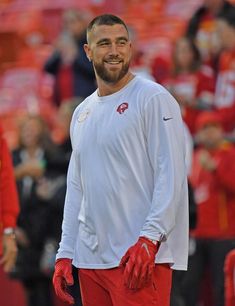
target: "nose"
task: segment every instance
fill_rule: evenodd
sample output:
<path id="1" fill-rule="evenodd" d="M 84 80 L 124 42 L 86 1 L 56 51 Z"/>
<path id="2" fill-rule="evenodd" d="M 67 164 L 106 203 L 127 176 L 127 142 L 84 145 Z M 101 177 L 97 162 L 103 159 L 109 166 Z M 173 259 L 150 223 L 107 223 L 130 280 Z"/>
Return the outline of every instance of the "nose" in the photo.
<path id="1" fill-rule="evenodd" d="M 110 47 L 110 54 L 115 55 L 119 54 L 118 53 L 117 46 L 115 42 L 113 42 Z"/>

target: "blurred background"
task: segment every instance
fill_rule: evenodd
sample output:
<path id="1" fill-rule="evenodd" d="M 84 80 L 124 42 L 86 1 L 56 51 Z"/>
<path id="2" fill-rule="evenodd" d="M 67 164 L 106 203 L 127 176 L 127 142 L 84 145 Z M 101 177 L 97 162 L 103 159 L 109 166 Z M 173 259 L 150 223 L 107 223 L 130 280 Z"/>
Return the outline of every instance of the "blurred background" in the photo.
<path id="1" fill-rule="evenodd" d="M 201 271 L 200 275 L 191 274 L 185 286 L 184 276 L 178 275 L 177 282 L 182 284 L 182 288 L 175 288 L 171 306 L 222 306 L 221 287 L 224 281 L 223 270 L 224 259 L 229 250 L 235 248 L 235 229 L 227 228 L 225 212 L 220 210 L 221 228 L 211 225 L 215 230 L 211 235 L 205 222 L 196 224 L 196 219 L 200 220 L 209 218 L 208 212 L 197 210 L 198 204 L 203 203 L 201 185 L 208 176 L 202 174 L 201 182 L 195 176 L 199 168 L 195 170 L 193 161 L 199 149 L 204 148 L 200 153 L 200 167 L 211 174 L 217 155 L 209 154 L 211 145 L 205 137 L 213 138 L 205 129 L 214 125 L 221 133 L 221 139 L 215 141 L 228 144 L 233 151 L 235 135 L 235 42 L 235 31 L 226 35 L 217 24 L 217 15 L 224 9 L 234 9 L 235 0 L 226 1 L 220 0 L 110 0 L 0 0 L 0 120 L 4 135 L 12 155 L 21 208 L 16 236 L 19 247 L 19 256 L 15 270 L 8 275 L 0 269 L 0 305 L 5 306 L 54 306 L 65 305 L 56 299 L 50 285 L 53 268 L 55 252 L 59 241 L 67 167 L 71 150 L 69 138 L 69 125 L 73 111 L 96 87 L 92 66 L 85 57 L 82 47 L 85 42 L 84 30 L 94 16 L 104 13 L 113 13 L 122 18 L 128 25 L 133 46 L 132 71 L 165 86 L 176 98 L 181 108 L 187 136 L 187 157 L 188 173 L 193 195 L 191 210 L 190 256 L 192 256 L 192 271 Z M 211 276 L 209 265 L 210 259 L 209 251 L 200 254 L 205 260 L 200 261 L 193 258 L 195 245 L 208 238 L 214 240 L 229 240 L 229 244 L 222 248 L 224 252 L 212 268 L 220 267 L 217 275 Z M 233 214 L 235 204 L 235 187 L 230 187 L 231 206 Z M 235 159 L 229 158 L 229 168 L 234 169 Z M 182 294 L 182 290 L 190 293 L 193 301 Z M 74 293 L 79 301 L 79 290 L 74 287 Z M 221 38 L 229 36 L 231 46 Z M 229 26 L 235 30 L 235 24 L 229 21 Z M 34 148 L 35 156 L 28 158 Z M 215 284 L 212 279 L 222 279 Z M 217 186 L 217 181 L 211 184 Z"/>

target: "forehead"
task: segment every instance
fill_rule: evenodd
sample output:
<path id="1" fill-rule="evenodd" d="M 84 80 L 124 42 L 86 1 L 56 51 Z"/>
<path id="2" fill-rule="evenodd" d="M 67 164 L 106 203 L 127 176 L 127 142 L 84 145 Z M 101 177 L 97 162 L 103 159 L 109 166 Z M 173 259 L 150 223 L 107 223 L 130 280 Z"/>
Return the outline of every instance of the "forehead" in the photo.
<path id="1" fill-rule="evenodd" d="M 119 24 L 114 24 L 116 25 L 98 25 L 93 28 L 90 34 L 90 37 L 93 43 L 101 39 L 114 39 L 120 37 L 124 37 L 128 38 L 128 34 L 126 29 L 123 25 Z"/>

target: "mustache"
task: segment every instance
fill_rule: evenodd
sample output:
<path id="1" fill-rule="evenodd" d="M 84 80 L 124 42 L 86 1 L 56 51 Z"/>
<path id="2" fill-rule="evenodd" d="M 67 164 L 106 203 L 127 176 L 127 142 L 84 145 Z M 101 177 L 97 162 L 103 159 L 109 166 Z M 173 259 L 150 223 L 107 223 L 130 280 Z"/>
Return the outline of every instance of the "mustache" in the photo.
<path id="1" fill-rule="evenodd" d="M 123 61 L 123 59 L 118 56 L 114 56 L 110 55 L 106 60 L 110 60 L 108 61 L 112 60 Z"/>

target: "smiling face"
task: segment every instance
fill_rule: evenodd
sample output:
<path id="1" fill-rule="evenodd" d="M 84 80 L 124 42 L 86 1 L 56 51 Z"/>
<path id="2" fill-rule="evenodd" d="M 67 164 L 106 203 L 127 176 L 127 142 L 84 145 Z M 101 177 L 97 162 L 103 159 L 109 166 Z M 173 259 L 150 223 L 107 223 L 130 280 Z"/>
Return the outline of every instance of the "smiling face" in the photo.
<path id="1" fill-rule="evenodd" d="M 88 35 L 88 44 L 84 46 L 85 51 L 88 57 L 93 63 L 97 79 L 97 81 L 101 80 L 107 83 L 116 83 L 120 81 L 128 72 L 130 63 L 131 55 L 131 45 L 126 28 L 121 24 L 116 24 L 112 25 L 96 25 Z"/>

